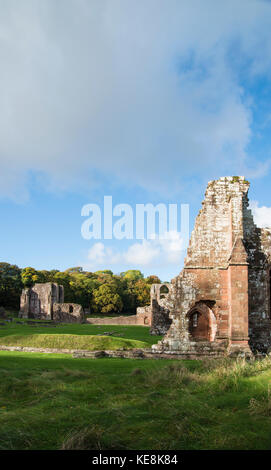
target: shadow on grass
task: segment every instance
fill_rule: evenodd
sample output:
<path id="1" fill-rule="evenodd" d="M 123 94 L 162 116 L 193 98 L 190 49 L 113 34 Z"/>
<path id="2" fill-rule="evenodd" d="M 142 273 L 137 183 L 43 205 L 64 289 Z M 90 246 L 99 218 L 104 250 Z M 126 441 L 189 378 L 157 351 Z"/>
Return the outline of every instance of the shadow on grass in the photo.
<path id="1" fill-rule="evenodd" d="M 74 359 L 70 356 L 22 353 L 0 352 L 0 449 L 88 449 L 92 450 L 145 449 L 170 450 L 189 449 L 270 449 L 270 424 L 269 405 L 265 401 L 268 396 L 268 386 L 271 376 L 271 360 L 267 358 L 261 361 L 235 361 L 231 360 L 197 361 L 182 361 L 123 359 Z"/>

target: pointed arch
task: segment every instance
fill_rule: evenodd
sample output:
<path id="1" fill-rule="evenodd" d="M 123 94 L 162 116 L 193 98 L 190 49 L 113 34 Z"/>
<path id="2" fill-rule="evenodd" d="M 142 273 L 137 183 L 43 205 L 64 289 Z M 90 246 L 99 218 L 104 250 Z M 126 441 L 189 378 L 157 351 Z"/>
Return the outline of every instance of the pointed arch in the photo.
<path id="1" fill-rule="evenodd" d="M 216 333 L 217 329 L 217 325 L 216 318 L 213 311 L 205 302 L 201 301 L 196 303 L 189 311 L 187 314 L 188 320 L 188 329 L 191 339 L 197 341 L 209 341 L 211 342 L 215 340 Z"/>

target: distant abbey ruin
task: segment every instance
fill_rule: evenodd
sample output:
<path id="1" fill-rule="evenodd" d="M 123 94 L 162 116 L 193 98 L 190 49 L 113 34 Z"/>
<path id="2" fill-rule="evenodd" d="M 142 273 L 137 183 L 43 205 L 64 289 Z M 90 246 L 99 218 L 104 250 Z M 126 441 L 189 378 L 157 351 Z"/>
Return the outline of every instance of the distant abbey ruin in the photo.
<path id="1" fill-rule="evenodd" d="M 64 287 L 55 283 L 49 283 L 36 283 L 32 288 L 23 289 L 20 300 L 20 311 L 19 316 L 23 318 L 30 318 L 52 320 L 59 322 L 82 322 L 84 319 L 84 312 L 82 306 L 74 303 L 64 303 Z"/>
<path id="2" fill-rule="evenodd" d="M 201 209 L 197 217 L 190 241 L 183 269 L 180 274 L 169 283 L 151 285 L 150 306 L 138 308 L 136 315 L 107 318 L 88 318 L 87 322 L 98 324 L 124 324 L 149 326 L 151 334 L 166 335 L 159 343 L 152 346 L 153 353 L 178 355 L 178 357 L 195 358 L 205 356 L 217 357 L 222 356 L 250 356 L 255 352 L 265 353 L 271 351 L 271 229 L 261 229 L 255 225 L 252 214 L 248 207 L 248 195 L 249 183 L 242 177 L 223 177 L 217 180 L 209 182 Z M 21 316 L 28 318 L 52 319 L 58 321 L 83 321 L 83 310 L 80 305 L 64 303 L 64 288 L 56 284 L 45 283 L 23 290 L 21 297 Z"/>

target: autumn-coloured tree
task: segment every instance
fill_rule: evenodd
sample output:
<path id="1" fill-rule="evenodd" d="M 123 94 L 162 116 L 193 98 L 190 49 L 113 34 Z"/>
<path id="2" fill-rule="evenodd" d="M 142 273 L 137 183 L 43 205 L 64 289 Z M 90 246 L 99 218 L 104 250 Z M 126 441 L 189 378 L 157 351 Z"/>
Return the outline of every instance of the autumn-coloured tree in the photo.
<path id="1" fill-rule="evenodd" d="M 0 305 L 5 306 L 13 306 L 19 309 L 20 296 L 22 288 L 32 287 L 36 283 L 53 282 L 64 286 L 65 298 L 65 302 L 72 302 L 80 304 L 85 308 L 90 308 L 91 313 L 99 313 L 122 312 L 134 314 L 138 306 L 144 306 L 149 304 L 150 298 L 150 288 L 152 283 L 160 283 L 160 279 L 154 275 L 148 276 L 146 279 L 140 270 L 131 269 L 116 275 L 110 270 L 102 270 L 94 272 L 89 272 L 85 271 L 80 267 L 69 268 L 64 271 L 55 270 L 37 270 L 32 267 L 28 267 L 21 269 L 17 266 L 2 262 L 0 265 Z"/>

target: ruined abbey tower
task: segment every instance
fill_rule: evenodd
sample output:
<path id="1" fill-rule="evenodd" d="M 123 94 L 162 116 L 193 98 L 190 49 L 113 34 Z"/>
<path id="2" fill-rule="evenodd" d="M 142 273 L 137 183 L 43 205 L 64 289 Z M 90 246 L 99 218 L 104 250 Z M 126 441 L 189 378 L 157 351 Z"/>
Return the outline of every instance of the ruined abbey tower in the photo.
<path id="1" fill-rule="evenodd" d="M 159 333 L 159 327 L 163 328 L 163 321 L 167 326 L 168 330 L 162 341 L 153 346 L 153 352 L 170 353 L 192 357 L 198 357 L 204 355 L 218 356 L 223 355 L 249 355 L 255 351 L 266 352 L 271 346 L 271 305 L 270 300 L 271 286 L 271 229 L 260 229 L 254 223 L 251 212 L 248 208 L 248 194 L 249 184 L 244 177 L 223 177 L 216 181 L 209 182 L 203 203 L 195 223 L 182 272 L 167 285 L 168 293 L 164 295 L 161 302 L 159 298 L 159 284 L 154 287 L 151 302 L 153 324 Z"/>

